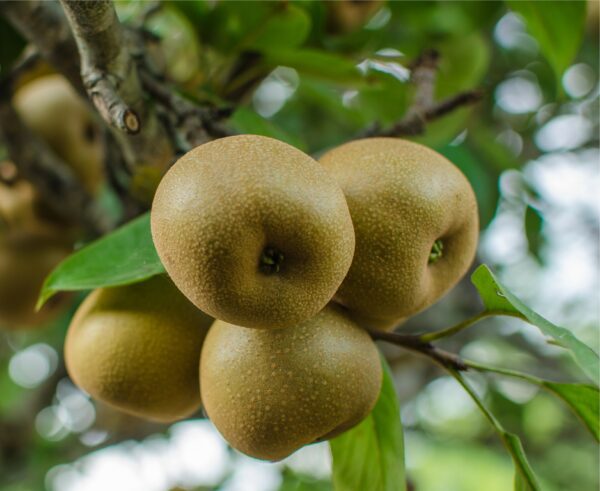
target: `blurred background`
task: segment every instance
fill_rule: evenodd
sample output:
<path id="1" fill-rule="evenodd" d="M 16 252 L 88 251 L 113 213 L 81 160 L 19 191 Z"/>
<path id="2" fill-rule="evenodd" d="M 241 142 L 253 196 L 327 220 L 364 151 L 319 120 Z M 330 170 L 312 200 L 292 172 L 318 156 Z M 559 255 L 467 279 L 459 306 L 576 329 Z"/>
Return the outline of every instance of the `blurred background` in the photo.
<path id="1" fill-rule="evenodd" d="M 468 175 L 478 197 L 482 228 L 477 262 L 491 265 L 505 285 L 543 316 L 567 328 L 598 351 L 600 311 L 600 176 L 598 140 L 598 38 L 599 32 L 598 1 L 587 2 L 585 15 L 578 20 L 565 15 L 550 38 L 537 37 L 515 4 L 500 2 L 316 2 L 232 2 L 197 0 L 159 3 L 149 16 L 147 2 L 116 2 L 119 18 L 126 23 L 140 22 L 159 40 L 169 79 L 191 98 L 229 103 L 234 111 L 227 123 L 234 131 L 269 135 L 286 141 L 314 155 L 347 140 L 377 121 L 384 127 L 401 119 L 410 103 L 413 88 L 408 82 L 411 63 L 427 49 L 440 53 L 435 95 L 440 100 L 464 90 L 483 89 L 482 101 L 427 124 L 425 133 L 411 137 L 443 153 Z M 69 382 L 62 359 L 62 344 L 70 318 L 83 294 L 63 299 L 59 312 L 26 331 L 1 314 L 0 349 L 0 491 L 142 491 L 195 490 L 252 491 L 329 490 L 330 459 L 327 444 L 311 445 L 276 465 L 256 461 L 231 450 L 203 415 L 169 426 L 148 423 L 119 413 L 91 399 Z M 404 424 L 408 475 L 416 491 L 505 491 L 512 488 L 513 465 L 492 430 L 460 386 L 425 360 L 388 345 L 381 346 L 393 369 Z M 528 455 L 546 490 L 581 491 L 599 489 L 598 447 L 565 405 L 535 387 L 514 380 L 472 375 L 468 377 L 507 429 L 521 435 Z M 515 319 L 493 319 L 443 342 L 443 347 L 482 362 L 517 369 L 559 381 L 582 381 L 582 375 L 561 350 L 546 343 L 538 330 Z M 401 327 L 406 332 L 441 329 L 478 312 L 482 307 L 468 278 L 440 302 Z M 0 18 L 0 75 L 24 48 L 24 40 Z M 272 40 L 248 46 L 257 19 L 267 19 L 283 5 L 288 19 Z M 0 293 L 14 288 L 16 258 L 0 252 Z M 582 38 L 570 62 L 564 67 L 550 54 L 561 45 L 561 36 Z M 101 184 L 98 198 L 116 219 L 124 213 L 109 185 Z M 4 162 L 1 179 L 10 179 L 11 166 Z M 536 2 L 552 10 L 558 2 Z M 0 140 L 0 161 L 7 158 Z"/>

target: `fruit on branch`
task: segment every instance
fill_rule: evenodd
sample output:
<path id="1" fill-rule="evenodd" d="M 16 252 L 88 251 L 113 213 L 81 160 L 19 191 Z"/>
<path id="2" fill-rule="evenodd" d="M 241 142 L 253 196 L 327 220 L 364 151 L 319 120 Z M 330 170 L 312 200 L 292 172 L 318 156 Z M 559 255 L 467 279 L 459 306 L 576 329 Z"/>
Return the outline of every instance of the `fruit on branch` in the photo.
<path id="1" fill-rule="evenodd" d="M 17 180 L 11 184 L 0 183 L 0 326 L 9 329 L 31 328 L 47 323 L 63 312 L 68 303 L 68 295 L 60 295 L 49 303 L 39 312 L 34 311 L 39 292 L 46 276 L 72 249 L 68 231 L 40 218 L 38 213 L 35 193 L 32 186 L 27 181 Z M 3 169 L 11 163 L 4 162 L 0 164 Z"/>
<path id="2" fill-rule="evenodd" d="M 125 412 L 156 421 L 169 422 L 189 416 L 200 407 L 198 365 L 202 343 L 213 320 L 194 307 L 179 291 L 164 274 L 139 283 L 120 287 L 99 289 L 90 294 L 79 308 L 70 325 L 65 342 L 65 361 L 69 375 L 76 384 L 95 398 Z"/>
<path id="3" fill-rule="evenodd" d="M 68 303 L 68 296 L 60 295 L 50 301 L 39 312 L 35 311 L 36 302 L 45 278 L 57 264 L 69 254 L 70 248 L 58 237 L 53 239 L 43 235 L 22 235 L 13 239 L 0 238 L 0 327 L 13 330 L 40 326 L 49 322 L 63 312 Z"/>
<path id="4" fill-rule="evenodd" d="M 355 31 L 365 25 L 382 6 L 385 2 L 382 0 L 339 0 L 335 1 L 325 2 L 327 10 L 327 21 L 329 30 L 334 33 L 349 33 Z"/>
<path id="5" fill-rule="evenodd" d="M 382 378 L 381 365 L 377 349 L 367 333 L 352 321 L 338 305 L 330 305 L 311 319 L 285 329 L 251 329 L 216 320 L 203 345 L 200 367 L 201 389 L 204 406 L 207 414 L 224 437 L 234 448 L 253 457 L 268 460 L 280 460 L 307 444 L 331 438 L 356 425 L 371 411 L 378 397 Z"/>
<path id="6" fill-rule="evenodd" d="M 356 235 L 356 250 L 351 268 L 336 295 L 336 300 L 353 312 L 357 321 L 374 328 L 390 328 L 396 319 L 413 315 L 434 303 L 459 281 L 472 262 L 476 251 L 478 235 L 478 216 L 476 199 L 470 184 L 460 170 L 440 154 L 419 144 L 394 138 L 370 138 L 346 143 L 326 153 L 321 159 L 321 163 L 335 178 L 344 191 L 351 213 Z"/>
<path id="7" fill-rule="evenodd" d="M 313 316 L 328 303 L 347 273 L 354 252 L 354 234 L 351 218 L 342 191 L 331 176 L 314 160 L 302 152 L 280 141 L 256 135 L 244 135 L 224 138 L 199 146 L 181 157 L 162 179 L 155 196 L 151 213 L 152 236 L 159 255 L 167 271 L 179 289 L 198 307 L 214 317 L 237 324 L 257 328 L 280 328 L 294 325 Z"/>
<path id="8" fill-rule="evenodd" d="M 103 145 L 100 131 L 91 111 L 77 94 L 66 79 L 59 75 L 54 74 L 38 78 L 26 84 L 16 92 L 13 101 L 18 114 L 31 129 L 45 140 L 51 148 L 65 163 L 69 165 L 85 187 L 87 191 L 93 194 L 97 193 L 103 181 Z"/>

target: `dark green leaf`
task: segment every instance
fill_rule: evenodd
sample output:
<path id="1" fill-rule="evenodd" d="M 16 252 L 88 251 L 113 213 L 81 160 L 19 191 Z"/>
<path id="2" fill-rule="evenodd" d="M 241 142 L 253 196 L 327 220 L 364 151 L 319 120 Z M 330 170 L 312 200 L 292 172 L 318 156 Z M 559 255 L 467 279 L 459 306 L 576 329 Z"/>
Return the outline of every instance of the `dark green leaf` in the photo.
<path id="1" fill-rule="evenodd" d="M 102 287 L 123 285 L 137 282 L 165 272 L 164 268 L 155 250 L 150 231 L 150 214 L 147 213 L 111 233 L 77 251 L 57 266 L 47 278 L 42 289 L 38 303 L 38 307 L 59 291 L 69 291 L 86 290 Z"/>
<path id="2" fill-rule="evenodd" d="M 527 206 L 524 217 L 526 237 L 527 237 L 529 250 L 538 260 L 541 260 L 539 254 L 541 245 L 543 240 L 541 233 L 543 223 L 543 219 L 538 210 L 530 206 Z"/>
<path id="3" fill-rule="evenodd" d="M 509 7 L 522 16 L 526 24 L 528 30 L 537 40 L 541 51 L 553 68 L 557 77 L 561 77 L 564 71 L 574 59 L 581 43 L 585 27 L 586 9 L 586 2 L 581 0 L 561 1 L 537 1 L 509 0 Z"/>
<path id="4" fill-rule="evenodd" d="M 578 339 L 567 329 L 557 326 L 545 319 L 529 308 L 502 285 L 486 265 L 481 265 L 472 275 L 471 280 L 476 287 L 487 309 L 502 314 L 518 316 L 539 328 L 542 333 L 551 338 L 559 345 L 570 351 L 576 361 L 590 378 L 598 385 L 600 384 L 600 361 L 597 353 Z"/>
<path id="5" fill-rule="evenodd" d="M 248 107 L 240 106 L 231 117 L 231 121 L 236 130 L 242 133 L 250 134 L 254 134 L 271 137 L 283 141 L 300 149 L 305 150 L 306 145 L 301 139 L 283 130 L 274 124 L 269 120 L 264 118 Z"/>
<path id="6" fill-rule="evenodd" d="M 20 34 L 16 32 L 10 24 L 0 16 L 0 73 L 6 73 L 6 72 L 17 58 L 26 44 Z"/>
<path id="7" fill-rule="evenodd" d="M 364 82 L 364 77 L 352 60 L 337 55 L 324 52 L 319 50 L 307 49 L 291 49 L 274 47 L 265 51 L 265 59 L 267 63 L 275 67 L 280 65 L 294 68 L 301 73 L 311 75 L 317 78 L 343 83 L 360 83 Z"/>
<path id="8" fill-rule="evenodd" d="M 575 412 L 598 441 L 600 441 L 600 426 L 599 422 L 600 406 L 600 393 L 598 388 L 590 385 L 561 383 L 544 381 L 542 385 L 559 397 Z"/>
<path id="9" fill-rule="evenodd" d="M 255 34 L 250 36 L 248 41 L 245 47 L 255 49 L 260 51 L 269 49 L 275 46 L 282 48 L 291 48 L 296 47 L 302 44 L 306 38 L 309 32 L 311 22 L 310 18 L 305 11 L 297 6 L 289 4 L 281 4 L 269 18 L 257 29 Z"/>
<path id="10" fill-rule="evenodd" d="M 329 442 L 333 457 L 333 479 L 335 491 L 354 491 L 358 490 L 381 491 L 402 491 L 406 489 L 406 480 L 404 468 L 404 455 L 403 438 L 399 406 L 391 374 L 386 362 L 382 359 L 384 376 L 380 396 L 371 414 L 357 426 Z"/>
<path id="11" fill-rule="evenodd" d="M 282 472 L 282 477 L 283 481 L 277 491 L 332 491 L 332 486 L 331 482 L 324 480 L 318 480 L 314 478 L 300 474 L 286 467 Z"/>

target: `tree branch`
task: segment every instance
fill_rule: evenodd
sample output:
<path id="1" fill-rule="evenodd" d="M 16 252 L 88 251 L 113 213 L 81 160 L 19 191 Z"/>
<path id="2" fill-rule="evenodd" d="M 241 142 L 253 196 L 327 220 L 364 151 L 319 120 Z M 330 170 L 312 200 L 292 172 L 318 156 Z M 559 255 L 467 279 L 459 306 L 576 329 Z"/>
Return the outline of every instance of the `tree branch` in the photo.
<path id="1" fill-rule="evenodd" d="M 138 41 L 126 33 L 119 22 L 112 2 L 108 0 L 79 1 L 75 0 L 60 0 L 75 38 L 81 60 L 81 73 L 86 90 L 104 120 L 119 131 L 113 133 L 121 145 L 127 163 L 132 170 L 137 164 L 152 165 L 165 168 L 169 165 L 173 155 L 173 150 L 167 134 L 150 103 L 145 98 L 137 67 L 128 47 Z"/>
<path id="2" fill-rule="evenodd" d="M 143 86 L 167 111 L 172 132 L 183 139 L 181 151 L 185 152 L 216 137 L 228 136 L 230 132 L 220 126 L 220 122 L 231 114 L 231 109 L 220 109 L 213 107 L 201 107 L 179 95 L 175 90 L 144 68 L 140 68 L 140 74 Z"/>
<path id="3" fill-rule="evenodd" d="M 416 335 L 408 335 L 391 332 L 380 331 L 372 329 L 366 329 L 373 340 L 379 340 L 387 342 L 421 354 L 433 360 L 445 368 L 450 368 L 459 371 L 467 370 L 467 367 L 460 357 L 456 354 L 439 349 L 428 342 L 422 341 L 420 337 Z"/>
<path id="4" fill-rule="evenodd" d="M 477 103 L 483 96 L 483 92 L 479 90 L 464 91 L 441 102 L 435 102 L 435 88 L 439 57 L 437 52 L 431 50 L 424 53 L 413 65 L 411 80 L 415 86 L 415 95 L 412 103 L 404 117 L 390 128 L 383 130 L 378 123 L 363 132 L 359 137 L 393 137 L 419 135 L 425 132 L 426 124 L 443 116 L 461 107 Z"/>

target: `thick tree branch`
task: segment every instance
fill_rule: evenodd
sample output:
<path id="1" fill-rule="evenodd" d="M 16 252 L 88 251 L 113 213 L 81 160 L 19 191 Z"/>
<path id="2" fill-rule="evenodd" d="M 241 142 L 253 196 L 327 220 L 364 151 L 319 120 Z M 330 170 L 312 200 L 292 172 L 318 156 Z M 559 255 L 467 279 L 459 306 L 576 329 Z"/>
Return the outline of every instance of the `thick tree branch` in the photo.
<path id="1" fill-rule="evenodd" d="M 140 74 L 143 85 L 147 92 L 153 96 L 166 110 L 173 133 L 176 133 L 175 139 L 184 141 L 179 141 L 181 151 L 185 152 L 216 137 L 222 137 L 230 134 L 226 129 L 221 127 L 219 123 L 231 114 L 230 108 L 224 110 L 213 107 L 201 107 L 179 95 L 176 91 L 146 69 L 140 68 Z"/>
<path id="2" fill-rule="evenodd" d="M 150 102 L 145 99 L 136 64 L 130 53 L 129 46 L 137 40 L 127 34 L 119 22 L 112 2 L 108 0 L 96 0 L 83 2 L 75 0 L 60 0 L 62 4 L 76 41 L 81 61 L 81 73 L 87 92 L 105 121 L 120 131 L 113 133 L 123 149 L 125 160 L 131 170 L 137 165 L 155 165 L 166 169 L 173 157 L 173 150 L 167 134 Z"/>
<path id="3" fill-rule="evenodd" d="M 467 366 L 458 355 L 440 349 L 434 346 L 430 343 L 422 340 L 418 335 L 402 334 L 391 332 L 380 331 L 372 329 L 366 329 L 372 339 L 384 341 L 421 354 L 433 360 L 445 368 L 449 368 L 460 371 L 467 370 Z"/>
<path id="4" fill-rule="evenodd" d="M 423 134 L 427 123 L 437 119 L 461 107 L 476 103 L 482 98 L 483 92 L 479 90 L 464 91 L 440 102 L 435 102 L 435 87 L 439 57 L 438 53 L 432 50 L 424 53 L 413 65 L 411 80 L 415 86 L 415 93 L 413 101 L 403 118 L 390 128 L 384 130 L 377 123 L 359 136 L 364 137 L 382 136 L 389 137 L 409 136 Z"/>

